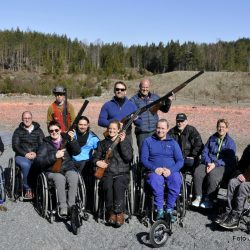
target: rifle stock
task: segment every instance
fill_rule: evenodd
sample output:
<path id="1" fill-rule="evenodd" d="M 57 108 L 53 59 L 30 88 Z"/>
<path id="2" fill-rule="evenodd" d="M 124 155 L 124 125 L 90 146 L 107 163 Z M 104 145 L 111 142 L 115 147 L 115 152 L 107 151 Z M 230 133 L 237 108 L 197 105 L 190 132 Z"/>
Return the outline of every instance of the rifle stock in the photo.
<path id="1" fill-rule="evenodd" d="M 70 127 L 66 133 L 67 135 L 68 133 L 68 132 L 74 129 L 78 122 L 82 114 L 86 108 L 89 102 L 88 100 L 85 100 L 82 106 L 73 122 Z M 56 158 L 56 162 L 53 165 L 51 169 L 51 171 L 54 173 L 58 173 L 59 171 L 60 173 L 61 167 L 63 160 L 62 158 L 58 158 L 57 160 Z M 65 148 L 67 143 L 68 143 L 68 140 L 65 140 L 62 144 L 60 148 L 61 149 Z"/>

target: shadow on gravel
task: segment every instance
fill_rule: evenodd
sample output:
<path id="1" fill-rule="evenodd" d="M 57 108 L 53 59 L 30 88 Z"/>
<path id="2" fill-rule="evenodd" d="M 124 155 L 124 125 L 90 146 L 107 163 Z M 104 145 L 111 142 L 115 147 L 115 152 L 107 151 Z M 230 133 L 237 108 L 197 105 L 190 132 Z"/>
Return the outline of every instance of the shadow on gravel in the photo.
<path id="1" fill-rule="evenodd" d="M 145 232 L 141 232 L 137 234 L 136 235 L 137 239 L 139 243 L 151 248 L 153 248 L 153 247 L 149 242 L 149 233 Z"/>

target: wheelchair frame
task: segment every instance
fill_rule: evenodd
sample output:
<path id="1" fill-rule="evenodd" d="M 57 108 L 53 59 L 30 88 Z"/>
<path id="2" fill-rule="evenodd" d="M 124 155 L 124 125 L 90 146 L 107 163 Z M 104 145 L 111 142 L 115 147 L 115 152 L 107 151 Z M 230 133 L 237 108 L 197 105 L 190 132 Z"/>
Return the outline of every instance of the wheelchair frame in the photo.
<path id="1" fill-rule="evenodd" d="M 64 217 L 60 216 L 59 211 L 59 203 L 58 199 L 57 190 L 53 182 L 53 180 L 49 180 L 45 173 L 43 172 L 39 174 L 37 179 L 36 194 L 36 209 L 40 216 L 47 219 L 52 224 L 56 219 L 56 214 L 60 219 L 65 219 Z M 85 212 L 86 204 L 86 190 L 83 178 L 79 172 L 78 175 L 78 179 L 79 179 L 76 198 L 76 203 L 75 207 L 78 213 L 78 220 L 80 221 L 80 225 L 82 224 L 82 220 L 88 220 L 89 215 Z M 74 229 L 72 225 L 72 230 L 74 234 L 79 234 L 79 227 L 75 228 Z"/>
<path id="2" fill-rule="evenodd" d="M 106 223 L 106 214 L 105 199 L 105 195 L 103 194 L 103 190 L 101 186 L 103 182 L 99 179 L 95 179 L 94 196 L 94 215 L 97 222 Z M 125 192 L 125 203 L 126 209 L 125 213 L 127 213 L 128 217 L 125 221 L 128 222 L 131 217 L 133 214 L 135 206 L 134 204 L 135 190 L 134 179 L 134 175 L 132 169 L 129 172 L 129 176 L 130 178 L 128 188 Z"/>
<path id="3" fill-rule="evenodd" d="M 4 172 L 2 166 L 0 166 L 0 201 L 3 202 L 6 200 L 6 196 L 5 185 L 5 179 Z"/>

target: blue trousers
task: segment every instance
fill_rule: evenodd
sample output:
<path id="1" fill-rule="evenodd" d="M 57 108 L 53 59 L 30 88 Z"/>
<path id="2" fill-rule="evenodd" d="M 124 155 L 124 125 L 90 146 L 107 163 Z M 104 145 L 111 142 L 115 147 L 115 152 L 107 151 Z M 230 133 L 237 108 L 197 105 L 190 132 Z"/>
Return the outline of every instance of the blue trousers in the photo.
<path id="1" fill-rule="evenodd" d="M 33 162 L 33 160 L 30 160 L 24 157 L 20 156 L 16 156 L 15 160 L 16 164 L 20 167 L 23 175 L 23 187 L 25 191 L 31 188 L 30 187 L 30 186 L 28 182 L 28 176 L 31 166 Z"/>
<path id="2" fill-rule="evenodd" d="M 163 209 L 164 199 L 164 192 L 165 184 L 168 190 L 167 194 L 166 205 L 166 209 L 173 209 L 175 205 L 176 200 L 179 195 L 181 186 L 181 176 L 179 172 L 175 172 L 168 176 L 167 178 L 161 175 L 159 175 L 155 173 L 150 173 L 148 176 L 147 183 L 151 186 L 154 198 L 154 203 L 157 209 Z"/>

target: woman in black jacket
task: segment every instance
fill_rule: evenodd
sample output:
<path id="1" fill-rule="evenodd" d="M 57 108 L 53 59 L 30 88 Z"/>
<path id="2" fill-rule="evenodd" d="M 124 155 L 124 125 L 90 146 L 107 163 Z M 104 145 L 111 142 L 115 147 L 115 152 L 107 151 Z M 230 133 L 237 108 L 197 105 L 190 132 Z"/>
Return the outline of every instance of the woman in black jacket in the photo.
<path id="1" fill-rule="evenodd" d="M 61 127 L 59 123 L 54 121 L 51 121 L 48 126 L 49 136 L 45 138 L 43 144 L 39 148 L 37 153 L 36 164 L 42 171 L 46 171 L 48 174 L 48 178 L 53 180 L 56 186 L 58 192 L 58 196 L 60 212 L 60 216 L 66 216 L 68 213 L 68 205 L 69 208 L 75 204 L 75 199 L 77 192 L 78 181 L 78 177 L 77 170 L 70 156 L 79 154 L 81 150 L 79 145 L 77 141 L 71 136 L 69 141 L 67 137 L 63 135 L 65 134 L 61 134 Z M 61 166 L 59 171 L 54 169 L 54 165 L 57 160 L 61 161 Z M 68 201 L 67 203 L 66 195 L 65 186 L 66 180 L 69 186 L 68 197 Z M 61 149 L 62 144 L 66 144 L 66 148 Z"/>
<path id="2" fill-rule="evenodd" d="M 101 141 L 94 155 L 93 160 L 97 167 L 104 168 L 106 169 L 104 175 L 102 179 L 103 183 L 103 187 L 105 194 L 105 202 L 106 208 L 108 212 L 108 217 L 107 222 L 110 224 L 118 226 L 118 227 L 124 224 L 124 214 L 125 206 L 124 202 L 125 198 L 125 190 L 127 189 L 129 181 L 129 170 L 130 166 L 129 164 L 133 158 L 133 150 L 130 142 L 126 136 L 125 132 L 119 133 L 120 129 L 120 125 L 119 121 L 115 120 L 109 124 L 108 131 L 108 137 Z M 109 165 L 104 160 L 106 152 L 111 145 L 118 136 L 120 137 L 120 143 L 114 149 L 112 152 L 112 156 L 109 159 Z"/>

